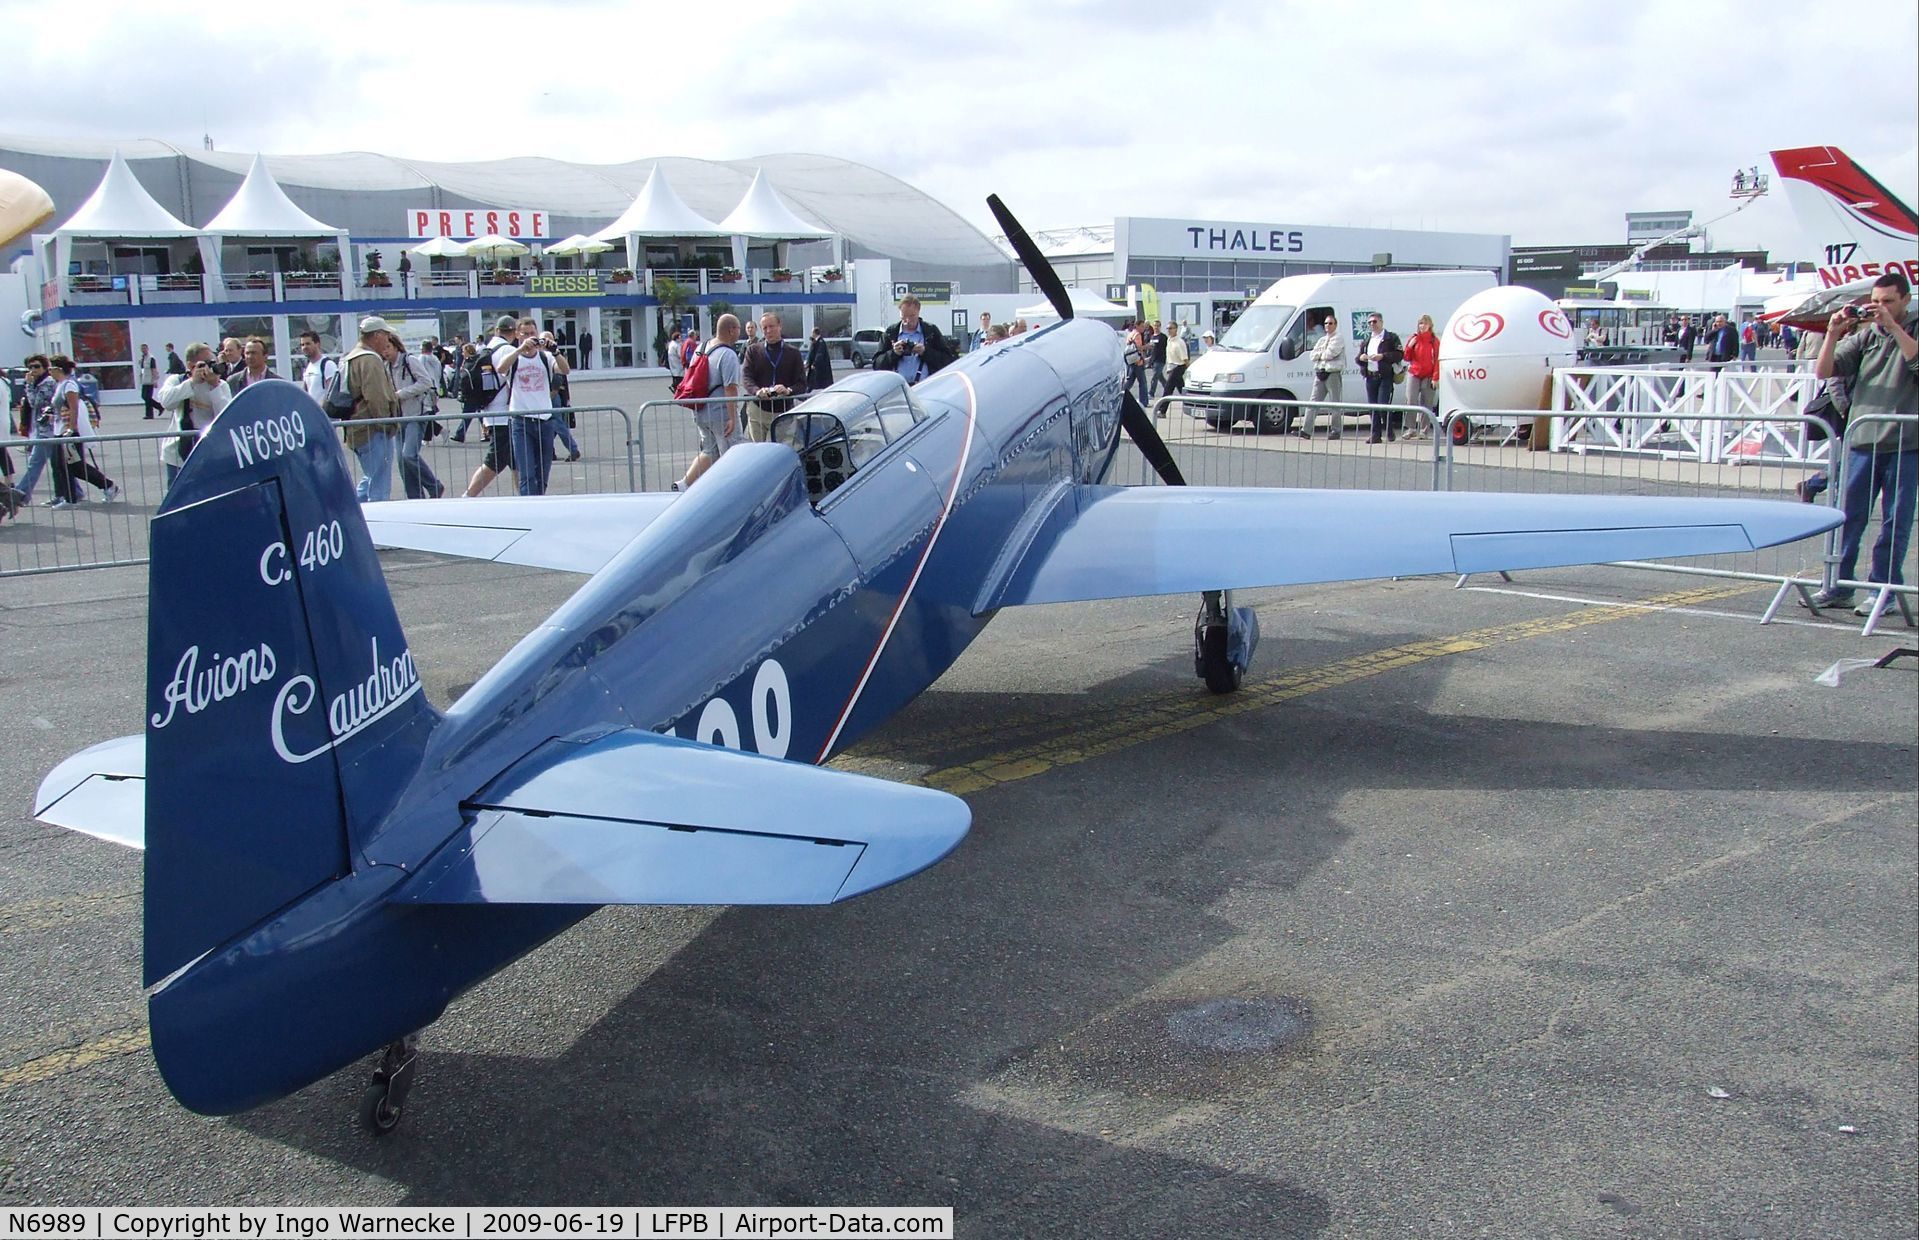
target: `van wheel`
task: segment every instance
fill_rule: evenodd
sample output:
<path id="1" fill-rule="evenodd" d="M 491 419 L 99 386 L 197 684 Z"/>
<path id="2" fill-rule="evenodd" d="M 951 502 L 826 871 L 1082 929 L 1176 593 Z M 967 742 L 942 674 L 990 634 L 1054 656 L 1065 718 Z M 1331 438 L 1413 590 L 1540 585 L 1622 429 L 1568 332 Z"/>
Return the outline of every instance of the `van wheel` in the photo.
<path id="1" fill-rule="evenodd" d="M 1470 421 L 1462 416 L 1454 420 L 1451 425 L 1450 436 L 1451 442 L 1455 445 L 1464 445 L 1469 441 L 1472 431 L 1472 427 Z"/>
<path id="2" fill-rule="evenodd" d="M 1283 433 L 1289 426 L 1299 411 L 1289 407 L 1262 407 L 1258 411 L 1256 425 L 1258 433 Z M 1276 401 L 1291 401 L 1295 399 L 1291 392 L 1283 389 L 1262 393 L 1260 399 Z"/>

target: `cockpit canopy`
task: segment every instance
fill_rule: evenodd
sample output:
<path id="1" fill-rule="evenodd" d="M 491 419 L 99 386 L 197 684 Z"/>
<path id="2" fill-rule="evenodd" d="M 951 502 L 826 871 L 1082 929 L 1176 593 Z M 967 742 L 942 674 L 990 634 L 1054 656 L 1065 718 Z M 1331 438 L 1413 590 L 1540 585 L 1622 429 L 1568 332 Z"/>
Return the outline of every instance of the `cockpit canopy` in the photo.
<path id="1" fill-rule="evenodd" d="M 771 432 L 774 441 L 786 444 L 800 456 L 811 499 L 816 503 L 835 490 L 890 443 L 900 438 L 927 415 L 895 371 L 867 371 L 841 380 L 832 387 L 810 397 L 774 421 Z"/>

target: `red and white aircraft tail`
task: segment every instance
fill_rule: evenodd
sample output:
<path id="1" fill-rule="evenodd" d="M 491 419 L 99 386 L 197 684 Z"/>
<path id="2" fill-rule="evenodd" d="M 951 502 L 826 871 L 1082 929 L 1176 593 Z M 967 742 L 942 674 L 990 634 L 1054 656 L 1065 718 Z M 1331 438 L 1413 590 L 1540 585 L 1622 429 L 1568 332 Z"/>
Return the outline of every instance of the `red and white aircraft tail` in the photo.
<path id="1" fill-rule="evenodd" d="M 1912 282 L 1919 285 L 1919 216 L 1837 147 L 1823 146 L 1774 151 L 1769 154 L 1807 239 L 1816 246 L 1823 289 L 1876 277 L 1889 270 L 1902 270 Z"/>

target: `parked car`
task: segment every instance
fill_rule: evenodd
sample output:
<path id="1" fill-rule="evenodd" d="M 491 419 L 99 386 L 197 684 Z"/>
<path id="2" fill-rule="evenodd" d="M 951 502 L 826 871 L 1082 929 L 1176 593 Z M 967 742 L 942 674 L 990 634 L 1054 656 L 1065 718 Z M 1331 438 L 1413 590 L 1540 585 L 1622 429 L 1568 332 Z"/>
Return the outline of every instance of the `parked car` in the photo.
<path id="1" fill-rule="evenodd" d="M 854 332 L 849 350 L 849 355 L 856 368 L 863 368 L 871 365 L 883 348 L 884 340 L 884 332 L 880 329 L 862 329 Z"/>

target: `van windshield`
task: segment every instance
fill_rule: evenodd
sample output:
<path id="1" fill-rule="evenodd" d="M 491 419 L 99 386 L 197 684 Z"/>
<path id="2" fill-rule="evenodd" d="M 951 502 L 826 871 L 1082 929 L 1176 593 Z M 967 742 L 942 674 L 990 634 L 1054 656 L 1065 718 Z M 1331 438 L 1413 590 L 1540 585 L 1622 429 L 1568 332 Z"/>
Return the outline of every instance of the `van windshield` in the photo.
<path id="1" fill-rule="evenodd" d="M 1252 352 L 1266 352 L 1295 313 L 1295 306 L 1257 303 L 1247 308 L 1219 341 L 1220 348 Z"/>

